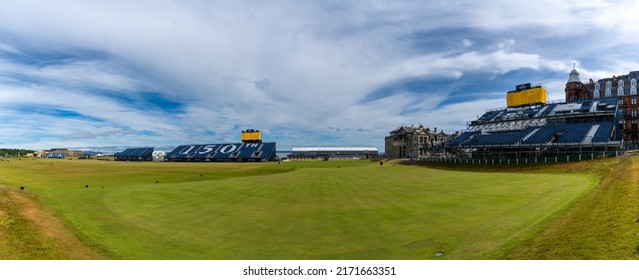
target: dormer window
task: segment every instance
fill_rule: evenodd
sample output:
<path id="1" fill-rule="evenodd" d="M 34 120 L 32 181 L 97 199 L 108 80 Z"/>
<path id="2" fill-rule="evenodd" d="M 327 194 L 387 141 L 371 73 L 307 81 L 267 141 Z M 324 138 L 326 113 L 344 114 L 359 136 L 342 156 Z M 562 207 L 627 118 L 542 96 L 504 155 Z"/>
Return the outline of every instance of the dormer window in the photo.
<path id="1" fill-rule="evenodd" d="M 637 86 L 637 82 L 635 78 L 633 78 L 632 77 L 631 82 L 630 86 L 632 87 L 636 87 Z"/>
<path id="2" fill-rule="evenodd" d="M 598 91 L 600 90 L 600 84 L 599 83 L 595 83 L 595 90 Z"/>
<path id="3" fill-rule="evenodd" d="M 612 84 L 611 81 L 607 81 L 606 84 L 606 89 L 611 89 L 612 88 Z"/>
<path id="4" fill-rule="evenodd" d="M 610 88 L 606 88 L 605 91 L 605 95 L 606 97 L 610 97 L 611 95 L 611 90 Z"/>
<path id="5" fill-rule="evenodd" d="M 620 96 L 624 95 L 624 90 L 623 86 L 621 86 L 617 88 L 617 95 Z"/>

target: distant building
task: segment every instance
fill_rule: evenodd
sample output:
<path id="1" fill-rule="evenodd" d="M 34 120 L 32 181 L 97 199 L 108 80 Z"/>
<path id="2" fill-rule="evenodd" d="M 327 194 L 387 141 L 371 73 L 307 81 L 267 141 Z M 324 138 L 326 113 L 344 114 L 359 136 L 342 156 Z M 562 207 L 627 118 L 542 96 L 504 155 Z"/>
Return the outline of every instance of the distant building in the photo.
<path id="1" fill-rule="evenodd" d="M 49 150 L 44 150 L 40 152 L 41 157 L 54 158 L 63 158 L 71 156 L 72 157 L 83 156 L 84 152 L 83 151 L 75 150 L 71 150 L 64 148 L 53 148 Z"/>
<path id="2" fill-rule="evenodd" d="M 49 153 L 44 156 L 44 157 L 48 158 L 52 159 L 50 158 L 59 159 L 64 159 L 65 157 L 66 156 L 62 153 Z"/>
<path id="3" fill-rule="evenodd" d="M 639 79 L 639 71 L 632 71 L 627 74 L 601 79 L 594 82 L 591 78 L 587 84 L 583 84 L 579 78 L 579 74 L 575 68 L 570 73 L 565 89 L 566 101 L 572 101 L 586 99 L 600 99 L 613 97 L 617 99 L 619 106 L 618 110 L 619 118 L 618 128 L 621 134 L 621 139 L 628 141 L 639 141 L 639 129 L 637 124 L 639 120 L 639 105 L 637 91 L 637 79 Z"/>
<path id="4" fill-rule="evenodd" d="M 165 161 L 166 153 L 163 151 L 154 151 L 152 154 L 154 162 L 155 161 Z"/>
<path id="5" fill-rule="evenodd" d="M 437 132 L 437 128 L 431 131 L 430 129 L 420 124 L 418 127 L 408 126 L 401 126 L 390 132 L 389 136 L 385 137 L 385 156 L 392 158 L 404 158 L 419 159 L 427 157 L 437 150 L 443 147 L 444 143 L 456 135 L 447 134 L 442 131 Z"/>
<path id="6" fill-rule="evenodd" d="M 367 159 L 379 157 L 378 149 L 374 147 L 300 147 L 298 148 L 292 148 L 292 153 L 287 156 L 288 159 L 293 160 L 322 160 L 345 159 Z"/>

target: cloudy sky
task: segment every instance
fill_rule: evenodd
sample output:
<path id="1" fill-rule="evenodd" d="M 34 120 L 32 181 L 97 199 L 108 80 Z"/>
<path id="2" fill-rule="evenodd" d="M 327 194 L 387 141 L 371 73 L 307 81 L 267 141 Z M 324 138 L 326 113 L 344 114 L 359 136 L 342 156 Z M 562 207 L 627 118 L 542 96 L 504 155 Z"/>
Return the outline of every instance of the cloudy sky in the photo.
<path id="1" fill-rule="evenodd" d="M 639 70 L 639 2 L 633 1 L 465 1 L 0 1 L 0 147 L 47 149 L 54 147 L 110 150 L 122 147 L 155 146 L 157 151 L 181 144 L 239 142 L 241 129 L 261 129 L 265 141 L 277 141 L 279 151 L 298 146 L 350 145 L 383 147 L 384 136 L 400 125 L 420 124 L 448 132 L 464 129 L 466 123 L 489 109 L 505 106 L 505 92 L 522 83 L 544 84 L 552 100 L 564 98 L 563 88 L 574 62 L 584 82 Z"/>

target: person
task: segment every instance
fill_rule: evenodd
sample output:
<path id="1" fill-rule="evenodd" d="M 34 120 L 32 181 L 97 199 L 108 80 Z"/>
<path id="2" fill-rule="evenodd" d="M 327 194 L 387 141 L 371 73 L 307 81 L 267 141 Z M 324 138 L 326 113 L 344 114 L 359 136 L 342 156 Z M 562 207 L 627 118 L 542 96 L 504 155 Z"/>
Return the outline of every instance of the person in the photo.
<path id="1" fill-rule="evenodd" d="M 383 161 L 380 161 L 380 167 L 383 168 Z"/>

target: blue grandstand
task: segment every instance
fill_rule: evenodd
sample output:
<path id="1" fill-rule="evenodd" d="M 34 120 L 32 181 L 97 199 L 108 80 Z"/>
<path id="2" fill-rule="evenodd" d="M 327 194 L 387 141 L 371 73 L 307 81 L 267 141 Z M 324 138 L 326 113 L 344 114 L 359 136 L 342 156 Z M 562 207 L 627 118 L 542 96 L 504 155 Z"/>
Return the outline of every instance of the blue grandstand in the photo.
<path id="1" fill-rule="evenodd" d="M 259 130 L 248 129 L 242 132 L 242 143 L 236 143 L 210 144 L 184 145 L 179 146 L 165 156 L 166 161 L 181 161 L 204 162 L 255 162 L 272 161 L 276 160 L 276 143 L 272 142 L 261 142 L 261 134 Z"/>
<path id="2" fill-rule="evenodd" d="M 179 146 L 165 156 L 167 161 L 221 162 L 228 162 L 232 161 L 249 162 L 274 161 L 276 156 L 276 143 L 260 142 L 245 142 L 241 143 L 210 144 L 184 145 Z"/>
<path id="3" fill-rule="evenodd" d="M 153 161 L 153 155 L 154 147 L 144 147 L 142 148 L 133 148 L 127 149 L 121 152 L 114 154 L 114 160 L 119 161 Z"/>
<path id="4" fill-rule="evenodd" d="M 581 100 L 569 102 L 558 102 L 550 104 L 533 104 L 529 106 L 505 108 L 490 110 L 475 120 L 468 123 L 468 129 L 445 144 L 448 149 L 463 149 L 473 152 L 482 151 L 482 153 L 510 151 L 529 151 L 542 152 L 548 149 L 605 149 L 620 145 L 619 131 L 617 127 L 618 120 L 617 113 L 618 106 L 616 98 L 604 98 L 591 100 Z"/>

